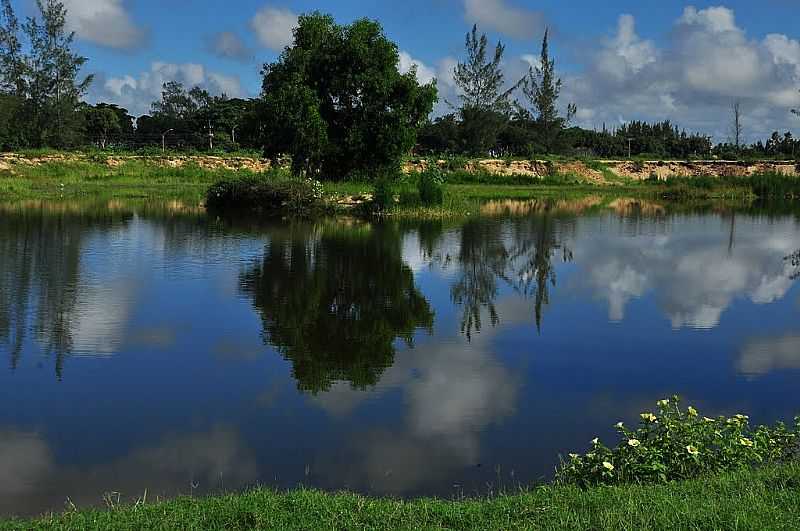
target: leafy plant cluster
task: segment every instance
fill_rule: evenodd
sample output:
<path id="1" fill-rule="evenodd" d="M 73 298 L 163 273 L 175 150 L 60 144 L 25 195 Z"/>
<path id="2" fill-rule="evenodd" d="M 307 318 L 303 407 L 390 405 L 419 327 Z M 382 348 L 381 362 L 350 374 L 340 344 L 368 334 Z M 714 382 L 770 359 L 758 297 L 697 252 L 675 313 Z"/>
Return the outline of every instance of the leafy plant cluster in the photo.
<path id="1" fill-rule="evenodd" d="M 658 413 L 644 412 L 638 427 L 630 429 L 620 422 L 615 426 L 622 440 L 614 447 L 608 447 L 596 438 L 592 442 L 591 450 L 582 455 L 570 454 L 557 471 L 557 481 L 584 486 L 630 483 L 661 483 L 772 464 L 782 464 L 795 459 L 800 451 L 800 417 L 795 418 L 795 425 L 791 428 L 782 423 L 776 425 L 751 427 L 747 416 L 739 414 L 732 417 L 719 416 L 715 418 L 703 417 L 693 406 L 683 409 L 677 396 L 657 402 Z"/>
<path id="2" fill-rule="evenodd" d="M 206 207 L 211 210 L 245 212 L 256 212 L 264 215 L 307 214 L 323 210 L 326 205 L 323 185 L 318 181 L 307 178 L 288 178 L 284 176 L 267 174 L 266 176 L 252 177 L 220 181 L 210 187 L 206 195 Z"/>

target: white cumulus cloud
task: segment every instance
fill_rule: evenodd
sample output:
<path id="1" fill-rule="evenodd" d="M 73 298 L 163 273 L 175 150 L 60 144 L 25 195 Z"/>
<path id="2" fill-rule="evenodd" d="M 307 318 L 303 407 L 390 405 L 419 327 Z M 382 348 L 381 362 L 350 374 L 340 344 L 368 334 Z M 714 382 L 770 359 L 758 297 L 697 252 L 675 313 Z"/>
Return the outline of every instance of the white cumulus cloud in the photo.
<path id="1" fill-rule="evenodd" d="M 79 38 L 104 46 L 119 49 L 132 49 L 143 43 L 147 32 L 133 21 L 122 0 L 63 0 L 68 12 L 67 23 L 70 30 L 75 31 Z"/>
<path id="2" fill-rule="evenodd" d="M 542 13 L 509 4 L 507 0 L 464 0 L 466 19 L 470 22 L 478 24 L 480 27 L 496 31 L 517 39 L 531 39 L 537 37 L 542 31 L 544 24 L 544 17 Z"/>
<path id="3" fill-rule="evenodd" d="M 160 98 L 163 84 L 172 81 L 180 82 L 188 89 L 198 85 L 213 94 L 225 94 L 230 97 L 241 97 L 246 96 L 238 77 L 210 71 L 202 64 L 189 63 L 177 64 L 156 61 L 152 63 L 149 71 L 142 72 L 135 76 L 130 74 L 97 80 L 97 86 L 91 95 L 91 99 L 117 104 L 127 109 L 135 116 L 149 113 L 151 103 Z"/>
<path id="4" fill-rule="evenodd" d="M 293 31 L 297 25 L 298 21 L 298 15 L 288 9 L 269 6 L 265 6 L 258 11 L 251 20 L 251 27 L 255 33 L 260 43 L 265 47 L 275 51 L 280 51 L 293 42 Z"/>

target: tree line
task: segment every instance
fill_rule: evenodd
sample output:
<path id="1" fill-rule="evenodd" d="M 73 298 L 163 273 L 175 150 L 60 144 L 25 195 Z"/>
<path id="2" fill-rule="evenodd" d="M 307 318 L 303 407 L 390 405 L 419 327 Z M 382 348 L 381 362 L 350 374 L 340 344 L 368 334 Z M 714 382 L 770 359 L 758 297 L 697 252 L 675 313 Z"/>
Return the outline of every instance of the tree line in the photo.
<path id="1" fill-rule="evenodd" d="M 457 102 L 446 102 L 451 112 L 431 119 L 431 113 L 439 98 L 435 82 L 419 84 L 415 68 L 403 75 L 398 71 L 399 51 L 376 21 L 361 19 L 347 25 L 337 24 L 331 16 L 316 12 L 301 16 L 292 42 L 274 63 L 264 65 L 261 96 L 249 99 L 231 98 L 174 82 L 166 83 L 147 116 L 133 117 L 126 109 L 110 103 L 87 104 L 84 99 L 94 78 L 80 74 L 89 60 L 74 51 L 75 35 L 67 30 L 67 10 L 60 0 L 35 0 L 39 15 L 19 21 L 9 0 L 0 0 L 0 149 L 97 147 L 131 149 L 145 147 L 215 151 L 247 148 L 262 151 L 267 157 L 291 156 L 294 172 L 338 178 L 361 172 L 389 171 L 410 153 L 425 156 L 457 155 L 533 157 L 547 155 L 614 157 L 643 156 L 678 158 L 717 156 L 722 158 L 797 157 L 799 142 L 789 132 L 746 146 L 741 144 L 741 107 L 734 103 L 735 134 L 730 141 L 714 146 L 709 136 L 685 131 L 669 121 L 650 123 L 638 121 L 593 131 L 571 125 L 577 111 L 576 104 L 559 105 L 563 85 L 550 52 L 548 31 L 544 33 L 539 60 L 521 79 L 508 80 L 502 66 L 506 49 L 501 41 L 492 47 L 476 25 L 466 35 L 464 56 L 452 72 L 459 96 Z"/>

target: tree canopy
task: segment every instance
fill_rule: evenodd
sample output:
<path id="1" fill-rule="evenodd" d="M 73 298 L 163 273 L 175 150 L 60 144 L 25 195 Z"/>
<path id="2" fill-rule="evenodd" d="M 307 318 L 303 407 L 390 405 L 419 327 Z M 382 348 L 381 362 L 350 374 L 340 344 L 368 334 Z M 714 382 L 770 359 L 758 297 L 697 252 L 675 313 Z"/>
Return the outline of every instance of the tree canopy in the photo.
<path id="1" fill-rule="evenodd" d="M 378 172 L 397 169 L 403 156 L 415 146 L 417 130 L 431 112 L 437 96 L 436 84 L 419 85 L 414 67 L 404 75 L 398 71 L 399 55 L 396 44 L 387 39 L 380 24 L 363 18 L 348 25 L 338 25 L 330 15 L 314 13 L 301 16 L 294 32 L 294 43 L 284 50 L 277 62 L 264 66 L 263 73 L 261 120 L 263 127 L 265 154 L 270 157 L 286 154 L 292 155 L 294 172 L 340 179 L 356 171 Z"/>

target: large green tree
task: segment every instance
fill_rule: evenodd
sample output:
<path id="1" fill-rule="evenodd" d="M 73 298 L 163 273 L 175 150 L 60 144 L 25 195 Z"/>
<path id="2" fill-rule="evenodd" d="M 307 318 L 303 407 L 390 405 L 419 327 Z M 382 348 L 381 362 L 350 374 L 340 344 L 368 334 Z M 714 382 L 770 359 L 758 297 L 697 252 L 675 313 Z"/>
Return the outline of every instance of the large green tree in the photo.
<path id="1" fill-rule="evenodd" d="M 272 158 L 285 154 L 291 155 L 294 172 L 340 179 L 354 172 L 378 173 L 397 170 L 402 158 L 415 145 L 417 131 L 432 110 L 437 97 L 436 84 L 419 85 L 414 68 L 404 75 L 398 71 L 399 55 L 396 44 L 387 39 L 380 23 L 362 18 L 349 25 L 338 25 L 330 15 L 315 13 L 300 16 L 293 44 L 285 49 L 277 62 L 264 66 L 262 101 L 260 108 L 265 155 Z"/>

